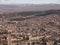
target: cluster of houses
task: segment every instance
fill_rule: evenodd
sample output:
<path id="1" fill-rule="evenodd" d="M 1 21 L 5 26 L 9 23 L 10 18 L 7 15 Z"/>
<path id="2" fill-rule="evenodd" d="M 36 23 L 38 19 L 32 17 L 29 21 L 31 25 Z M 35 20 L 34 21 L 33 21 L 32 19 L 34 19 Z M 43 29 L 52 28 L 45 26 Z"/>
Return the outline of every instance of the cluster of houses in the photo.
<path id="1" fill-rule="evenodd" d="M 0 45 L 60 45 L 60 38 L 51 39 L 53 38 L 50 36 L 40 36 L 34 37 L 30 35 L 31 36 L 19 35 L 20 37 L 13 35 L 15 34 L 7 33 L 0 33 Z"/>
<path id="2" fill-rule="evenodd" d="M 53 21 L 51 21 L 52 19 L 49 18 L 49 17 L 44 18 L 44 17 L 40 17 L 36 19 L 36 18 L 30 20 L 24 20 L 24 21 L 8 21 L 8 20 L 6 20 L 5 21 L 1 19 L 0 19 L 0 45 L 60 45 L 60 31 L 59 30 L 60 30 L 60 23 L 59 22 L 56 22 L 56 20 Z M 51 16 L 50 16 L 51 17 Z M 56 17 L 57 17 L 57 16 Z M 49 18 L 49 19 L 48 18 Z M 48 19 L 48 20 L 47 20 Z M 50 20 L 50 21 L 49 20 Z M 56 22 L 56 23 L 55 22 Z M 58 29 L 57 29 L 58 28 Z"/>

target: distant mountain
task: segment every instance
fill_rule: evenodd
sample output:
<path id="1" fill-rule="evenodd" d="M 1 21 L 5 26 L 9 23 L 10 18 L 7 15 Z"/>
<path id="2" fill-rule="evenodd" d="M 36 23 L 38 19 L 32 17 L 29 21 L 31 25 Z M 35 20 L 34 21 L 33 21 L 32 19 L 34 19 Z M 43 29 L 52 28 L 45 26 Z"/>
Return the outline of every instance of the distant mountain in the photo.
<path id="1" fill-rule="evenodd" d="M 22 4 L 18 5 L 0 5 L 0 13 L 2 9 L 2 12 L 7 12 L 5 11 L 9 12 L 14 11 L 12 12 L 16 11 L 14 12 L 25 11 L 39 11 L 46 10 L 50 10 L 54 9 L 55 10 L 60 9 L 60 4 Z"/>
<path id="2" fill-rule="evenodd" d="M 0 9 L 11 9 L 18 8 L 18 6 L 16 5 L 0 5 Z"/>
<path id="3" fill-rule="evenodd" d="M 10 9 L 21 8 L 52 8 L 50 9 L 56 8 L 60 8 L 60 4 L 21 4 L 19 5 L 0 5 L 0 8 L 3 9 Z"/>

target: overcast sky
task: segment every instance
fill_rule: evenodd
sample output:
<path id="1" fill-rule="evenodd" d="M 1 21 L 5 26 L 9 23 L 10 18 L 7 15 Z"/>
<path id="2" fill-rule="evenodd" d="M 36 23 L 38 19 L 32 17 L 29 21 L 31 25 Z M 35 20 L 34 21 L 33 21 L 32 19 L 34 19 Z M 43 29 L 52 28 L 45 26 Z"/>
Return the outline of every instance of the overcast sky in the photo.
<path id="1" fill-rule="evenodd" d="M 25 3 L 32 4 L 42 4 L 53 3 L 58 3 L 59 5 L 60 1 L 60 0 L 0 0 L 0 4 L 27 4 Z"/>

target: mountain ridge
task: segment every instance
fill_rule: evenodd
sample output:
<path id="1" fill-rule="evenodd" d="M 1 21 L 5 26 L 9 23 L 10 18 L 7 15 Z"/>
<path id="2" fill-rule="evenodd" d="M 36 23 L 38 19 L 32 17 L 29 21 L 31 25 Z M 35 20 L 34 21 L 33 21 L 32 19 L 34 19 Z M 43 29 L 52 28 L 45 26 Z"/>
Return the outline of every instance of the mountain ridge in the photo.
<path id="1" fill-rule="evenodd" d="M 60 8 L 60 4 L 21 4 L 19 5 L 0 5 L 0 14 L 1 12 L 4 13 L 13 12 L 17 12 L 30 11 L 38 11 L 51 10 L 59 10 Z"/>

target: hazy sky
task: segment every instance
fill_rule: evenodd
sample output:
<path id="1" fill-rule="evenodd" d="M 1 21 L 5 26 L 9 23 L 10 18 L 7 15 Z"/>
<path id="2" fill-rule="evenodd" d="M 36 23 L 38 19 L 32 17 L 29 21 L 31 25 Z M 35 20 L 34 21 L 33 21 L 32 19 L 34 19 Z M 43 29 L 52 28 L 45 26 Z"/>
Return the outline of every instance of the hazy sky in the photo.
<path id="1" fill-rule="evenodd" d="M 60 0 L 0 0 L 0 4 L 24 4 L 28 3 L 31 4 L 29 3 L 34 4 L 42 4 L 53 3 L 60 3 Z"/>

